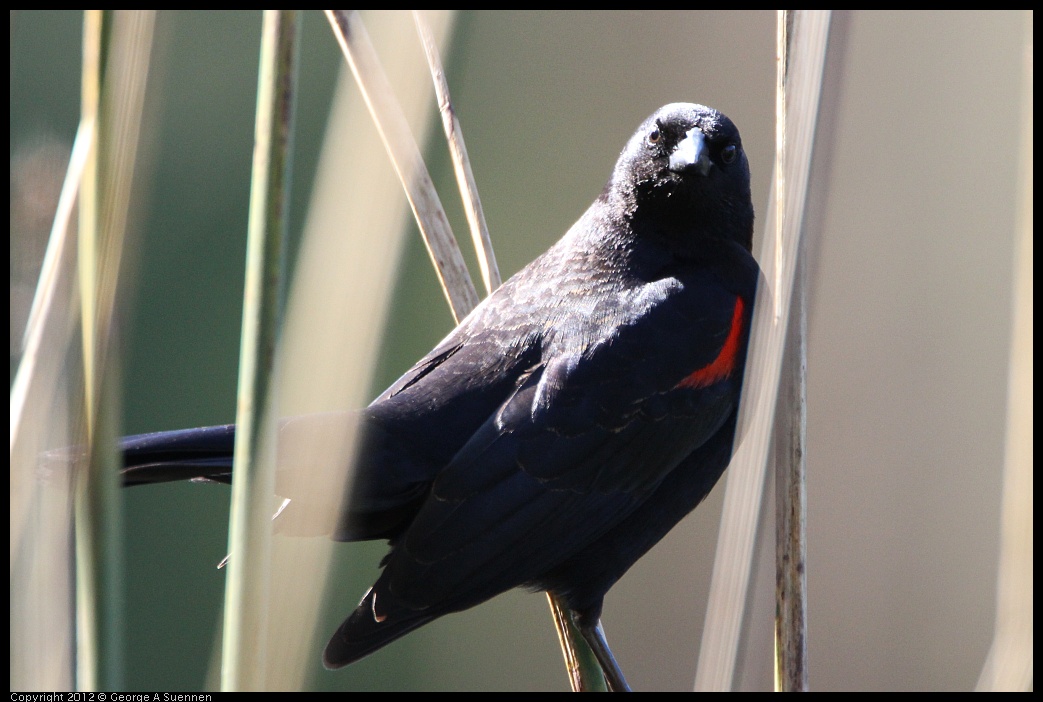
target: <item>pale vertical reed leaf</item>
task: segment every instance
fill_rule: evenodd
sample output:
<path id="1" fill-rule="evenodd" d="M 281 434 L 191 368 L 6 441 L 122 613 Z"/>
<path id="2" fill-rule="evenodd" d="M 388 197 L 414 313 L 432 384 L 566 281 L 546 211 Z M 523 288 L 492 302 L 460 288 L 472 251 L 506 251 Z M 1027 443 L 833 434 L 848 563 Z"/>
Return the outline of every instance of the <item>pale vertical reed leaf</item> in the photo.
<path id="1" fill-rule="evenodd" d="M 763 270 L 754 313 L 737 437 L 743 437 L 729 468 L 721 523 L 695 685 L 696 690 L 727 690 L 732 687 L 754 552 L 754 538 L 761 505 L 767 457 L 770 446 L 795 267 L 808 182 L 830 16 L 829 12 L 805 11 L 795 13 L 787 82 L 789 110 L 785 138 L 789 169 L 784 175 L 776 163 L 775 181 L 785 178 L 785 219 L 781 242 L 775 238 L 777 213 L 769 207 L 764 242 L 757 258 Z"/>
<path id="2" fill-rule="evenodd" d="M 277 358 L 277 417 L 292 417 L 318 412 L 353 410 L 368 402 L 406 233 L 411 229 L 409 207 L 381 141 L 372 137 L 371 118 L 349 71 L 344 71 L 337 87 L 305 221 L 303 239 L 287 301 L 286 318 Z M 324 591 L 311 583 L 323 583 L 336 601 L 352 605 L 358 593 L 344 591 L 342 583 L 329 581 L 332 559 L 346 551 L 327 537 L 304 538 L 276 533 L 273 543 L 269 640 L 280 652 L 269 661 L 266 688 L 273 690 L 303 689 L 320 653 L 317 649 L 333 631 L 336 623 L 321 619 Z M 411 31 L 408 14 L 374 12 L 363 14 L 374 45 L 381 50 L 386 77 L 400 96 L 404 118 L 410 125 L 426 125 L 434 117 L 430 86 L 421 57 L 395 49 Z M 314 515 L 318 521 L 334 519 L 350 473 L 354 451 L 354 425 L 347 421 L 343 432 L 328 433 L 309 445 L 294 448 L 294 470 L 302 475 L 299 484 L 332 496 L 324 516 Z M 440 10 L 427 15 L 435 40 L 442 44 L 450 34 L 455 14 Z M 307 574 L 308 587 L 302 586 L 302 574 Z"/>
<path id="3" fill-rule="evenodd" d="M 96 122 L 97 137 L 88 156 L 80 189 L 78 257 L 84 378 L 84 421 L 86 465 L 76 465 L 75 509 L 77 588 L 77 688 L 82 691 L 116 689 L 122 687 L 122 594 L 121 501 L 116 450 L 119 374 L 119 353 L 113 342 L 113 322 L 121 265 L 129 227 L 146 84 L 150 62 L 155 15 L 152 11 L 88 11 L 85 23 L 81 121 Z"/>
<path id="4" fill-rule="evenodd" d="M 275 419 L 269 410 L 276 341 L 279 326 L 296 91 L 299 20 L 297 11 L 265 10 L 263 19 L 248 230 L 242 337 L 240 355 L 233 478 L 229 535 L 230 558 L 225 598 L 221 689 L 225 691 L 263 690 L 267 665 L 267 644 L 272 497 L 275 488 L 274 435 Z"/>

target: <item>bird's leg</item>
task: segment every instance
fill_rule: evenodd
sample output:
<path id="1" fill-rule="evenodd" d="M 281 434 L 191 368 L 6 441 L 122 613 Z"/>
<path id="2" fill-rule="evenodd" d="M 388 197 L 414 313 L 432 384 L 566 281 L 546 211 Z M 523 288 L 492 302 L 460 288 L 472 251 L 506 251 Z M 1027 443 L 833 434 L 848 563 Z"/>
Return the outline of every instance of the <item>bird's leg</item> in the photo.
<path id="1" fill-rule="evenodd" d="M 589 618 L 585 617 L 579 612 L 573 611 L 573 617 L 574 621 L 598 661 L 610 690 L 614 692 L 630 692 L 631 690 L 608 644 L 600 618 L 594 618 L 592 622 Z"/>

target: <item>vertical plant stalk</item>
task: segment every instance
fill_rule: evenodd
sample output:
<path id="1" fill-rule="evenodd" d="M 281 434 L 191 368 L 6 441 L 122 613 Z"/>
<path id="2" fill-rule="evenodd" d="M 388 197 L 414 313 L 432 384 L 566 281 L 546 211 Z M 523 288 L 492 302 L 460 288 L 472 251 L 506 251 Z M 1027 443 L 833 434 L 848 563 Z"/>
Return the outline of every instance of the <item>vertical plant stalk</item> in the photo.
<path id="1" fill-rule="evenodd" d="M 806 287 L 804 278 L 807 268 L 805 252 L 806 243 L 802 240 L 799 250 L 795 283 L 780 386 L 775 441 L 776 610 L 775 623 L 775 690 L 779 692 L 808 691 L 807 634 L 806 538 Z"/>
<path id="2" fill-rule="evenodd" d="M 547 592 L 546 594 L 552 614 L 552 618 L 562 652 L 572 692 L 600 692 L 609 691 L 603 671 L 594 653 L 572 619 L 571 613 L 554 594 Z"/>
<path id="3" fill-rule="evenodd" d="M 774 189 L 780 178 L 785 178 L 784 204 L 786 215 L 780 242 L 775 235 L 777 212 L 770 207 L 764 243 L 758 257 L 764 275 L 759 284 L 752 323 L 746 375 L 736 435 L 743 438 L 730 465 L 696 679 L 694 689 L 720 691 L 732 688 L 743 620 L 747 605 L 757 523 L 762 499 L 767 457 L 770 447 L 790 304 L 812 159 L 830 20 L 829 11 L 799 11 L 794 13 L 786 87 L 789 109 L 786 122 L 787 171 L 782 174 L 776 162 Z"/>
<path id="4" fill-rule="evenodd" d="M 806 293 L 806 243 L 803 235 L 797 248 L 792 297 L 781 375 L 775 432 L 776 609 L 775 626 L 775 691 L 808 691 L 806 624 L 807 614 L 805 567 L 806 563 Z M 777 48 L 777 161 L 780 173 L 787 172 L 785 135 L 787 111 L 786 88 L 792 10 L 779 10 Z M 776 184 L 776 235 L 780 245 L 786 222 L 784 179 L 780 177 Z"/>
<path id="5" fill-rule="evenodd" d="M 462 129 L 450 98 L 448 86 L 437 47 L 419 10 L 413 10 L 413 18 L 424 49 L 433 80 L 437 100 L 458 186 L 487 294 L 498 288 L 502 281 L 495 258 L 493 247 L 462 134 Z"/>
<path id="6" fill-rule="evenodd" d="M 237 409 L 229 538 L 230 565 L 226 587 L 221 690 L 226 691 L 258 690 L 264 687 L 271 538 L 270 528 L 271 504 L 275 486 L 273 430 L 274 420 L 265 407 L 271 406 L 270 391 L 281 302 L 293 122 L 299 24 L 297 11 L 264 11 L 248 232 L 247 259 Z"/>
<path id="7" fill-rule="evenodd" d="M 603 672 L 593 652 L 572 619 L 571 613 L 552 593 L 546 593 L 564 658 L 572 692 L 605 692 L 609 691 Z"/>
<path id="8" fill-rule="evenodd" d="M 478 304 L 478 297 L 461 253 L 422 157 L 357 11 L 327 10 L 326 15 L 359 86 L 395 170 L 403 186 L 455 319 L 457 323 Z"/>
<path id="9" fill-rule="evenodd" d="M 90 144 L 84 167 L 78 201 L 78 219 L 77 260 L 81 308 L 81 336 L 84 372 L 86 462 L 75 465 L 74 514 L 76 581 L 76 643 L 75 670 L 77 691 L 98 691 L 103 676 L 100 669 L 104 635 L 101 630 L 105 620 L 99 598 L 105 595 L 104 585 L 99 580 L 104 558 L 97 552 L 104 542 L 103 511 L 99 512 L 98 498 L 104 493 L 104 473 L 94 470 L 93 434 L 96 378 L 93 353 L 95 344 L 96 254 L 98 231 L 98 145 L 101 136 Z M 88 9 L 84 14 L 83 48 L 81 88 L 81 122 L 98 126 L 104 67 L 103 36 L 106 12 Z"/>
<path id="10" fill-rule="evenodd" d="M 130 206 L 154 24 L 153 12 L 127 11 L 88 11 L 85 16 L 81 123 L 94 125 L 96 137 L 86 157 L 79 198 L 78 273 L 79 277 L 84 378 L 84 429 L 87 462 L 76 466 L 75 505 L 77 648 L 77 686 L 81 691 L 122 687 L 122 641 L 120 625 L 122 605 L 121 506 L 115 445 L 117 415 L 118 355 L 112 345 L 112 321 Z"/>
<path id="11" fill-rule="evenodd" d="M 87 410 L 85 418 L 88 445 L 92 439 L 94 426 L 93 409 L 96 405 L 97 366 L 95 360 L 97 328 L 97 268 L 99 228 L 99 142 L 106 136 L 101 133 L 88 153 L 79 194 L 78 265 L 82 326 L 82 350 L 84 362 L 84 391 Z M 104 74 L 107 23 L 111 25 L 111 16 L 102 11 L 87 10 L 84 17 L 83 52 L 83 67 L 81 83 L 81 122 L 96 124 L 100 121 L 100 105 Z M 104 131 L 104 124 L 99 131 Z"/>
<path id="12" fill-rule="evenodd" d="M 775 441 L 776 613 L 775 620 L 775 690 L 779 692 L 808 691 L 807 632 L 806 541 L 806 330 L 805 242 L 801 241 L 797 266 L 797 280 L 795 284 L 780 387 Z"/>

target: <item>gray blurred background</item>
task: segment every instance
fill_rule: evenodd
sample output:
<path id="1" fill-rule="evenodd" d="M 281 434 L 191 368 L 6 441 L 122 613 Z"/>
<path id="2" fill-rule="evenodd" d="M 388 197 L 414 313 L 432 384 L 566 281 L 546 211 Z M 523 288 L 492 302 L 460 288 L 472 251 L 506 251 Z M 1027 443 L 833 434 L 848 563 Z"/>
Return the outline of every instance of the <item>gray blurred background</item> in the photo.
<path id="1" fill-rule="evenodd" d="M 1010 12 L 857 13 L 837 16 L 847 31 L 839 91 L 823 107 L 836 129 L 826 193 L 824 233 L 811 246 L 809 345 L 809 645 L 812 688 L 820 690 L 966 690 L 974 686 L 992 638 L 1008 362 L 1021 77 L 1026 15 Z M 530 13 L 484 12 L 460 14 L 444 61 L 502 271 L 506 278 L 556 240 L 600 191 L 624 142 L 644 117 L 666 102 L 695 101 L 718 108 L 739 124 L 753 169 L 754 205 L 765 212 L 774 150 L 774 12 L 700 12 Z M 151 144 L 138 244 L 128 261 L 133 290 L 118 317 L 125 353 L 124 433 L 233 422 L 260 13 L 160 13 L 149 106 Z M 213 641 L 219 629 L 224 575 L 213 567 L 226 551 L 228 490 L 212 486 L 172 485 L 126 492 L 126 687 L 141 690 L 212 690 Z M 19 11 L 11 27 L 11 369 L 49 225 L 46 188 L 61 171 L 78 119 L 81 14 Z M 566 690 L 567 683 L 544 596 L 514 591 L 468 612 L 443 618 L 344 671 L 326 672 L 315 657 L 310 683 L 316 689 Z M 623 578 L 607 597 L 604 622 L 615 651 L 635 690 L 690 690 L 695 673 L 724 480 L 705 503 Z M 373 393 L 380 391 L 451 329 L 452 321 L 418 236 L 409 233 Z M 341 58 L 324 17 L 312 12 L 304 22 L 291 236 L 299 236 Z M 355 566 L 328 598 L 326 625 L 314 638 L 323 641 L 375 576 L 380 544 L 339 548 Z M 771 620 L 754 622 L 742 686 L 770 690 Z M 459 236 L 467 238 L 443 145 L 433 138 L 428 161 Z"/>

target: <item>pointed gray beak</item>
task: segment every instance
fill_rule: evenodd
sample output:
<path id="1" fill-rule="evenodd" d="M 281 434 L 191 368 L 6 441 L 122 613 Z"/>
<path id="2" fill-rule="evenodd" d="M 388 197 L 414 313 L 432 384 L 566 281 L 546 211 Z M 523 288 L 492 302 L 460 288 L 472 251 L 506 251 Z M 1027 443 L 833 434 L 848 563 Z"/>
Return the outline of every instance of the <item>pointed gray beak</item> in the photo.
<path id="1" fill-rule="evenodd" d="M 700 128 L 696 127 L 688 131 L 684 139 L 680 141 L 669 157 L 669 170 L 676 172 L 680 172 L 692 166 L 703 176 L 707 175 L 712 163 L 709 158 L 705 135 Z"/>

